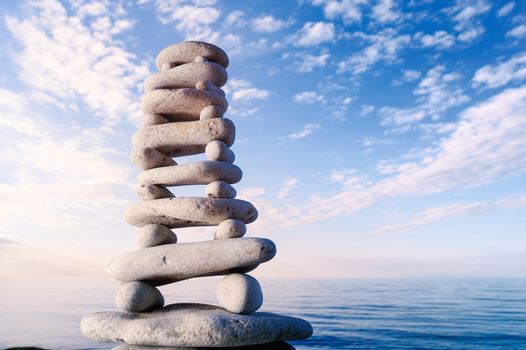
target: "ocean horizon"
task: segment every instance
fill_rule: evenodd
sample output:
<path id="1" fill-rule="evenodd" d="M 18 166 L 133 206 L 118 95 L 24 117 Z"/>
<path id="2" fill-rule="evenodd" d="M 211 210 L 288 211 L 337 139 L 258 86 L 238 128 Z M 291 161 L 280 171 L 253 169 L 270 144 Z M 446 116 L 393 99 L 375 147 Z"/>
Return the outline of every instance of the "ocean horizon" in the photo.
<path id="1" fill-rule="evenodd" d="M 297 349 L 519 349 L 526 349 L 526 279 L 500 278 L 474 279 L 459 278 L 377 279 L 302 279 L 260 278 L 266 299 L 261 310 L 307 319 L 313 325 L 314 333 L 308 340 L 289 343 Z M 62 277 L 58 278 L 15 279 L 3 284 L 0 294 L 4 316 L 0 321 L 0 347 L 36 346 L 48 349 L 111 349 L 119 344 L 97 343 L 83 336 L 79 329 L 80 319 L 87 313 L 105 310 L 116 310 L 112 298 L 118 285 L 107 278 Z M 216 276 L 202 279 L 185 281 L 161 288 L 168 303 L 193 302 L 216 304 L 215 289 L 219 280 Z"/>

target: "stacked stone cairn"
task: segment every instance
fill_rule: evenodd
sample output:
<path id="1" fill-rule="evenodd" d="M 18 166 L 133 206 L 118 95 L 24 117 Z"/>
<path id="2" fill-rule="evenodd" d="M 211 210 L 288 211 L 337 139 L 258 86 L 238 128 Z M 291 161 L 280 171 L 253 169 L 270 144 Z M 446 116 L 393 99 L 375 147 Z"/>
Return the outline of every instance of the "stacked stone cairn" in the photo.
<path id="1" fill-rule="evenodd" d="M 258 281 L 246 273 L 274 257 L 277 249 L 271 240 L 259 238 L 243 238 L 246 232 L 246 225 L 256 220 L 258 212 L 251 203 L 236 198 L 236 190 L 230 185 L 241 181 L 242 170 L 233 164 L 235 157 L 229 147 L 235 142 L 235 128 L 233 122 L 223 117 L 228 107 L 222 87 L 226 82 L 229 59 L 223 50 L 211 44 L 188 41 L 165 48 L 157 57 L 156 64 L 160 71 L 149 76 L 145 82 L 145 93 L 141 108 L 144 114 L 144 125 L 133 137 L 133 162 L 144 171 L 138 177 L 137 193 L 144 201 L 129 208 L 125 216 L 129 224 L 139 227 L 138 244 L 140 249 L 126 254 L 110 262 L 107 267 L 107 273 L 121 284 L 116 297 L 116 304 L 121 311 L 98 312 L 85 316 L 81 323 L 81 330 L 87 336 L 98 341 L 109 342 L 117 341 L 136 346 L 201 347 L 237 347 L 308 338 L 312 333 L 312 328 L 308 322 L 301 319 L 260 312 L 256 312 L 263 304 L 263 294 Z M 192 278 L 225 275 L 217 289 L 218 301 L 222 307 L 200 304 L 177 303 L 164 307 L 164 298 L 156 287 Z M 216 226 L 214 240 L 178 244 L 173 228 Z M 176 197 L 167 186 L 206 185 L 206 197 Z M 208 160 L 182 164 L 177 164 L 173 158 L 204 153 Z"/>

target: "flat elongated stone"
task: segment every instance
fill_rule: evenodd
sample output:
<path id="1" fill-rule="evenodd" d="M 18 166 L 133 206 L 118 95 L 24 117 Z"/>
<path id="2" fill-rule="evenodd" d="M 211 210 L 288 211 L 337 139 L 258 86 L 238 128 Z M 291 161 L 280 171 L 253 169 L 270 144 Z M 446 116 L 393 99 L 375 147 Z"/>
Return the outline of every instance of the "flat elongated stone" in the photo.
<path id="1" fill-rule="evenodd" d="M 133 135 L 132 142 L 135 149 L 146 148 L 153 148 L 171 157 L 175 157 L 203 153 L 207 144 L 212 141 L 219 140 L 230 146 L 234 143 L 235 137 L 235 127 L 232 121 L 222 118 L 211 119 L 187 122 L 181 122 L 158 125 L 142 128 Z"/>
<path id="2" fill-rule="evenodd" d="M 312 333 L 312 327 L 306 320 L 269 313 L 260 312 L 249 315 L 232 314 L 223 309 L 212 306 L 197 304 L 173 304 L 161 310 L 146 314 L 119 312 L 101 312 L 90 314 L 82 319 L 81 328 L 83 334 L 97 341 L 122 341 L 128 344 L 191 347 L 232 347 L 262 344 L 282 340 L 298 340 L 308 338 Z"/>
<path id="3" fill-rule="evenodd" d="M 192 347 L 164 347 L 154 346 L 140 345 L 122 344 L 113 348 L 112 350 L 232 350 L 232 347 L 198 347 L 200 348 Z M 296 348 L 290 344 L 286 342 L 281 341 L 279 342 L 274 342 L 265 344 L 244 346 L 240 347 L 236 347 L 235 350 L 295 350 Z"/>
<path id="4" fill-rule="evenodd" d="M 216 105 L 224 111 L 228 109 L 228 104 L 224 96 L 220 94 L 203 90 L 186 88 L 180 89 L 160 89 L 147 92 L 142 99 L 141 108 L 144 114 L 149 113 L 159 114 L 173 122 L 199 120 L 201 111 L 206 107 L 210 105 Z"/>
<path id="5" fill-rule="evenodd" d="M 144 185 L 180 186 L 185 185 L 206 185 L 215 181 L 223 181 L 230 184 L 239 182 L 242 177 L 242 172 L 240 168 L 235 165 L 229 163 L 217 161 L 203 161 L 173 166 L 161 167 L 147 170 L 140 173 L 138 177 L 138 183 Z"/>
<path id="6" fill-rule="evenodd" d="M 170 228 L 201 226 L 213 226 L 218 224 L 227 219 L 236 219 L 242 221 L 247 224 L 256 220 L 258 214 L 256 209 L 251 203 L 237 199 L 210 198 L 192 197 L 175 197 L 145 201 L 132 206 L 126 211 L 125 216 L 127 223 L 140 227 L 150 224 L 157 224 L 164 225 Z"/>
<path id="7" fill-rule="evenodd" d="M 198 82 L 208 81 L 219 87 L 223 86 L 227 80 L 227 73 L 223 67 L 214 62 L 192 62 L 177 66 L 166 71 L 152 74 L 147 77 L 144 83 L 145 91 L 149 91 L 159 89 L 195 88 Z"/>
<path id="8" fill-rule="evenodd" d="M 187 41 L 169 46 L 162 50 L 157 57 L 156 62 L 156 66 L 160 71 L 163 64 L 168 62 L 177 65 L 194 61 L 196 57 L 200 56 L 204 57 L 208 60 L 218 63 L 226 69 L 228 67 L 229 61 L 228 57 L 222 49 L 214 45 L 208 43 L 197 41 Z"/>
<path id="9" fill-rule="evenodd" d="M 244 271 L 272 259 L 277 251 L 273 242 L 267 239 L 259 238 L 239 238 L 227 240 L 218 240 L 164 245 L 142 249 L 124 254 L 109 263 L 106 270 L 111 277 L 122 282 L 142 281 L 154 285 L 161 285 L 197 277 L 229 274 L 235 272 Z"/>

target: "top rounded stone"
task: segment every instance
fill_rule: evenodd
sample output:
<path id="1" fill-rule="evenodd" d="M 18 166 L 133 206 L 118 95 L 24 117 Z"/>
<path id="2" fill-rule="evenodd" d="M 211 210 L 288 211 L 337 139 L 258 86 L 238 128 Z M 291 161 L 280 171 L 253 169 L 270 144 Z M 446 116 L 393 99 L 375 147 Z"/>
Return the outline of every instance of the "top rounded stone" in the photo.
<path id="1" fill-rule="evenodd" d="M 197 41 L 186 41 L 168 47 L 162 50 L 157 57 L 156 62 L 156 66 L 160 71 L 164 63 L 171 63 L 177 65 L 185 63 L 193 62 L 196 57 L 201 56 L 206 58 L 210 61 L 215 62 L 222 66 L 226 69 L 229 64 L 229 59 L 225 52 L 220 48 L 214 45 L 208 43 Z"/>

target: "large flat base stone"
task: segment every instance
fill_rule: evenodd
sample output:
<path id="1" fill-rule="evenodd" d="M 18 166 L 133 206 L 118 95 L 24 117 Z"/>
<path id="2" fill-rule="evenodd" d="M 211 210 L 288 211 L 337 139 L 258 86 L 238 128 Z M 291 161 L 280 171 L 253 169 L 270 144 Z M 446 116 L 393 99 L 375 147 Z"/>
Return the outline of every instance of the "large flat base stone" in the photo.
<path id="1" fill-rule="evenodd" d="M 123 342 L 127 344 L 139 345 L 185 347 L 235 347 L 264 344 L 280 341 L 306 339 L 312 335 L 312 326 L 306 321 L 298 318 L 288 317 L 270 313 L 260 312 L 249 315 L 234 314 L 215 306 L 199 304 L 172 304 L 160 310 L 149 313 L 137 313 L 112 311 L 95 313 L 85 316 L 81 322 L 81 329 L 83 334 L 95 340 L 105 342 Z"/>
<path id="2" fill-rule="evenodd" d="M 266 344 L 245 346 L 232 348 L 232 347 L 191 347 L 166 347 L 138 345 L 122 344 L 115 347 L 111 350 L 226 350 L 230 349 L 243 350 L 295 350 L 295 347 L 290 344 L 286 342 L 273 342 Z"/>

